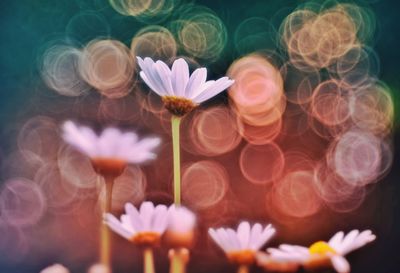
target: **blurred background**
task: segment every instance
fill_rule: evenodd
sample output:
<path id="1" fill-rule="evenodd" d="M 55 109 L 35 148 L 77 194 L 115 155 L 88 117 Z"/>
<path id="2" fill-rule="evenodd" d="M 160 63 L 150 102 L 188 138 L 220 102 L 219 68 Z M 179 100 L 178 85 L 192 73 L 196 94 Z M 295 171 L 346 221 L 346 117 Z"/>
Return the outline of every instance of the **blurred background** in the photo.
<path id="1" fill-rule="evenodd" d="M 198 242 L 193 250 L 188 272 L 235 272 L 205 233 L 209 226 L 235 226 L 241 219 L 275 224 L 279 232 L 270 245 L 276 246 L 283 242 L 310 245 L 314 240 L 328 239 L 338 230 L 372 229 L 379 239 L 348 257 L 355 273 L 397 272 L 400 265 L 398 248 L 400 244 L 399 163 L 397 157 L 399 90 L 398 63 L 398 2 L 391 0 L 325 1 L 251 0 L 247 1 L 209 0 L 134 1 L 124 0 L 21 0 L 0 2 L 0 105 L 0 273 L 34 273 L 53 263 L 61 263 L 74 272 L 84 272 L 97 261 L 98 227 L 100 220 L 99 203 L 103 197 L 102 186 L 88 159 L 62 142 L 59 128 L 63 121 L 70 119 L 100 130 L 106 126 L 117 126 L 125 130 L 135 130 L 141 135 L 160 135 L 164 140 L 157 160 L 145 166 L 130 166 L 116 182 L 113 209 L 116 214 L 121 214 L 125 201 L 137 205 L 146 200 L 168 204 L 172 203 L 172 160 L 169 117 L 158 97 L 152 94 L 138 78 L 135 56 L 150 57 L 170 63 L 178 57 L 184 57 L 193 69 L 205 65 L 208 69 L 208 79 L 215 79 L 227 74 L 237 82 L 231 89 L 201 106 L 183 119 L 182 128 L 183 202 L 199 214 L 200 229 Z M 113 249 L 114 272 L 142 272 L 141 252 L 115 234 Z M 157 272 L 167 272 L 167 250 L 161 247 L 156 253 Z"/>

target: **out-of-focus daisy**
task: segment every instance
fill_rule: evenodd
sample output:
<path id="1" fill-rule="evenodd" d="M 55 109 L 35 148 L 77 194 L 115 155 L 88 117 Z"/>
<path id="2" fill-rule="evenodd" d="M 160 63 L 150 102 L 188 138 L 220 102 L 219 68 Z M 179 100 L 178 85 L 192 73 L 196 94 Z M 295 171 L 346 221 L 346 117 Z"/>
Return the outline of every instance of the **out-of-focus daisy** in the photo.
<path id="1" fill-rule="evenodd" d="M 190 248 L 193 244 L 195 232 L 196 218 L 195 214 L 187 208 L 181 206 L 171 205 L 168 210 L 168 222 L 166 235 L 166 239 L 171 246 L 175 248 Z"/>
<path id="2" fill-rule="evenodd" d="M 161 96 L 166 108 L 174 115 L 178 116 L 182 116 L 189 112 L 201 103 L 215 96 L 233 84 L 234 81 L 227 77 L 223 77 L 215 81 L 214 80 L 206 81 L 207 75 L 207 68 L 197 68 L 190 76 L 188 63 L 182 58 L 175 60 L 171 69 L 163 62 L 159 60 L 155 62 L 149 57 L 143 58 L 137 57 L 139 65 L 141 69 L 140 75 L 144 82 L 156 93 Z"/>
<path id="3" fill-rule="evenodd" d="M 141 69 L 140 76 L 149 87 L 162 98 L 165 108 L 172 114 L 171 123 L 173 150 L 174 180 L 174 203 L 179 205 L 181 201 L 180 162 L 180 142 L 179 138 L 180 134 L 180 125 L 181 117 L 194 109 L 201 103 L 215 96 L 233 84 L 234 81 L 227 77 L 223 77 L 214 82 L 214 80 L 206 81 L 207 75 L 207 68 L 197 68 L 189 77 L 189 67 L 186 61 L 181 58 L 174 61 L 171 69 L 163 62 L 159 60 L 155 62 L 149 57 L 143 58 L 137 57 L 139 65 Z"/>
<path id="4" fill-rule="evenodd" d="M 116 217 L 109 213 L 105 215 L 105 222 L 112 230 L 126 239 L 138 245 L 145 246 L 154 246 L 158 244 L 167 227 L 168 219 L 168 208 L 164 205 L 160 205 L 154 206 L 153 202 L 143 202 L 140 207 L 139 210 L 128 202 L 125 206 L 125 214 L 122 214 L 119 221 Z"/>
<path id="5" fill-rule="evenodd" d="M 160 205 L 154 206 L 153 202 L 143 202 L 141 205 L 139 210 L 129 203 L 125 204 L 125 214 L 122 215 L 119 221 L 116 217 L 109 213 L 105 215 L 105 222 L 112 230 L 128 240 L 139 246 L 143 247 L 144 255 L 144 273 L 155 273 L 154 265 L 153 248 L 154 247 L 159 244 L 161 237 L 167 228 L 168 220 L 168 208 L 164 205 Z"/>
<path id="6" fill-rule="evenodd" d="M 242 266 L 238 269 L 242 272 L 247 272 L 247 266 L 254 263 L 256 254 L 258 250 L 272 238 L 276 231 L 270 224 L 265 227 L 258 223 L 257 223 L 252 226 L 247 222 L 241 222 L 236 231 L 230 228 L 219 228 L 217 229 L 209 228 L 209 234 L 216 244 L 220 246 L 230 261 Z"/>
<path id="7" fill-rule="evenodd" d="M 194 242 L 196 221 L 196 217 L 194 213 L 188 209 L 182 206 L 171 205 L 168 210 L 168 222 L 167 229 L 165 235 L 165 240 L 171 248 L 169 252 L 170 264 L 170 273 L 182 273 L 186 272 L 185 268 L 189 260 L 189 249 L 193 246 Z"/>
<path id="8" fill-rule="evenodd" d="M 361 232 L 357 230 L 353 230 L 346 235 L 342 232 L 336 233 L 328 242 L 320 241 L 313 244 L 308 248 L 300 246 L 282 244 L 278 249 L 274 248 L 269 248 L 268 251 L 270 255 L 270 260 L 272 260 L 282 264 L 286 263 L 289 264 L 297 263 L 302 265 L 307 269 L 313 269 L 323 267 L 331 266 L 339 273 L 350 273 L 350 265 L 344 256 L 353 251 L 375 240 L 376 236 L 369 230 Z"/>
<path id="9" fill-rule="evenodd" d="M 46 268 L 39 272 L 42 273 L 69 273 L 70 271 L 66 268 L 63 266 L 59 264 L 55 264 Z"/>
<path id="10" fill-rule="evenodd" d="M 63 124 L 63 137 L 65 141 L 90 158 L 95 170 L 100 174 L 104 176 L 111 176 L 115 177 L 120 175 L 128 163 L 139 164 L 157 157 L 153 150 L 161 143 L 160 139 L 156 137 L 152 137 L 140 139 L 136 133 L 132 132 L 128 132 L 124 133 L 115 128 L 107 128 L 98 136 L 91 128 L 84 126 L 79 126 L 71 121 L 68 121 Z"/>
<path id="11" fill-rule="evenodd" d="M 106 197 L 102 210 L 107 213 L 111 211 L 112 203 L 112 190 L 115 178 L 121 175 L 128 163 L 139 164 L 156 157 L 154 150 L 160 143 L 160 139 L 155 137 L 139 139 L 138 135 L 132 132 L 124 133 L 115 128 L 106 128 L 99 136 L 93 130 L 88 127 L 75 125 L 72 121 L 68 121 L 63 124 L 63 137 L 65 141 L 81 152 L 89 157 L 96 172 L 103 177 L 106 183 L 105 191 Z M 102 225 L 101 230 L 100 262 L 109 267 L 110 263 L 110 241 L 109 232 L 105 225 Z"/>

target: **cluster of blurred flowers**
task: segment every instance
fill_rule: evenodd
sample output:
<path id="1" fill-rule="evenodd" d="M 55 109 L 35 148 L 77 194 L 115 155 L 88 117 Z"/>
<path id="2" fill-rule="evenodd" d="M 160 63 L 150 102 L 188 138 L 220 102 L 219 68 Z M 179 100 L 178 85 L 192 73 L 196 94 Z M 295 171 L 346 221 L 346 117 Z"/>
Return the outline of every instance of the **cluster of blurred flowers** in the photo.
<path id="1" fill-rule="evenodd" d="M 311 270 L 329 267 L 333 267 L 339 273 L 350 273 L 350 265 L 344 256 L 376 239 L 369 229 L 364 231 L 353 230 L 347 234 L 340 232 L 336 233 L 328 242 L 318 241 L 307 248 L 302 246 L 283 244 L 276 248 L 268 248 L 266 252 L 259 251 L 275 234 L 276 230 L 271 224 L 264 227 L 258 223 L 251 225 L 248 221 L 243 221 L 238 226 L 237 230 L 226 228 L 209 228 L 209 234 L 216 244 L 222 249 L 229 261 L 239 266 L 239 273 L 248 272 L 250 266 L 256 263 L 267 271 L 280 272 L 295 272 L 301 267 Z M 173 249 L 169 251 L 181 251 L 185 257 L 185 264 L 188 260 L 189 250 L 194 245 L 196 221 L 195 215 L 185 207 L 172 205 L 168 208 L 164 205 L 155 205 L 150 202 L 143 202 L 138 209 L 128 202 L 125 206 L 125 213 L 121 215 L 119 220 L 112 214 L 105 215 L 105 221 L 110 228 L 118 234 L 134 244 L 144 249 L 158 247 L 162 241 Z M 62 273 L 69 271 L 58 264 L 42 270 L 41 273 Z M 112 272 L 108 268 L 101 265 L 96 265 L 89 269 L 89 273 Z M 172 267 L 170 273 L 185 272 Z M 154 268 L 147 272 L 145 266 L 145 273 L 154 272 Z"/>

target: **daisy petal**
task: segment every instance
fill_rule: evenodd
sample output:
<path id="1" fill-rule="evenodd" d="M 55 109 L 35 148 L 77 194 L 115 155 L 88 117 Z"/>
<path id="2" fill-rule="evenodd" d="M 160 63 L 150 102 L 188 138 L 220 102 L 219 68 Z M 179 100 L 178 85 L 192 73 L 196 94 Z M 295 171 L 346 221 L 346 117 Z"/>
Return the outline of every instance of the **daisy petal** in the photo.
<path id="1" fill-rule="evenodd" d="M 168 218 L 167 207 L 164 205 L 157 205 L 154 210 L 151 226 L 151 230 L 158 232 L 158 233 L 162 233 L 166 230 L 168 222 Z"/>
<path id="2" fill-rule="evenodd" d="M 172 67 L 171 80 L 173 91 L 175 96 L 180 97 L 184 97 L 187 83 L 188 83 L 189 79 L 189 68 L 187 62 L 182 58 L 175 60 Z"/>
<path id="3" fill-rule="evenodd" d="M 140 215 L 137 209 L 130 203 L 126 203 L 125 206 L 125 210 L 130 219 L 132 227 L 138 232 L 140 232 L 144 230 L 144 228 L 142 220 Z"/>
<path id="4" fill-rule="evenodd" d="M 158 73 L 159 78 L 167 95 L 173 95 L 173 90 L 171 80 L 171 71 L 165 63 L 161 61 L 157 61 L 155 65 L 154 65 L 156 70 Z"/>
<path id="5" fill-rule="evenodd" d="M 108 226 L 115 232 L 125 238 L 128 239 L 133 235 L 121 226 L 123 225 L 112 215 L 108 213 L 108 214 L 105 215 L 105 221 Z"/>
<path id="6" fill-rule="evenodd" d="M 344 255 L 346 254 L 344 253 L 348 253 L 352 246 L 355 239 L 359 234 L 359 231 L 357 230 L 353 230 L 347 234 L 339 245 L 337 249 L 336 249 L 339 254 Z"/>
<path id="7" fill-rule="evenodd" d="M 350 265 L 346 259 L 342 256 L 338 255 L 336 255 L 332 257 L 331 258 L 332 265 L 338 273 L 349 273 L 350 271 Z"/>
<path id="8" fill-rule="evenodd" d="M 185 90 L 185 97 L 190 99 L 194 97 L 192 96 L 195 95 L 195 91 L 200 88 L 206 81 L 207 73 L 207 69 L 205 68 L 198 68 L 191 75 Z"/>
<path id="9" fill-rule="evenodd" d="M 250 224 L 247 222 L 241 222 L 238 227 L 237 232 L 237 237 L 239 241 L 241 250 L 242 249 L 245 249 L 249 247 L 250 237 L 250 229 L 251 231 Z"/>
<path id="10" fill-rule="evenodd" d="M 229 79 L 228 77 L 223 77 L 218 80 L 212 85 L 206 89 L 201 92 L 200 94 L 193 98 L 193 101 L 197 103 L 201 103 L 217 95 L 223 91 L 234 83 L 234 81 Z"/>
<path id="11" fill-rule="evenodd" d="M 143 229 L 147 231 L 151 231 L 151 223 L 154 210 L 154 206 L 153 203 L 149 202 L 143 202 L 140 207 L 140 217 L 142 220 L 143 225 Z"/>

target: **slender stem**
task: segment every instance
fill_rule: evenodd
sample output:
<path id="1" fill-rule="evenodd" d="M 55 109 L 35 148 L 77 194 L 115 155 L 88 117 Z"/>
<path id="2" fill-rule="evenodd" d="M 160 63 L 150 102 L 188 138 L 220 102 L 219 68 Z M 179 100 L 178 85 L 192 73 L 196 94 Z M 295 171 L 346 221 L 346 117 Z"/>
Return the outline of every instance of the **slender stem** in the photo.
<path id="1" fill-rule="evenodd" d="M 144 273 L 155 273 L 154 261 L 153 252 L 151 248 L 147 248 L 145 249 L 144 250 Z"/>
<path id="2" fill-rule="evenodd" d="M 111 244 L 110 233 L 109 229 L 106 224 L 102 223 L 101 225 L 101 229 L 100 252 L 100 263 L 110 268 L 111 260 Z M 112 177 L 105 177 L 106 196 L 105 201 L 103 204 L 102 209 L 103 214 L 111 212 L 112 204 L 112 191 L 114 182 L 114 178 Z"/>
<path id="3" fill-rule="evenodd" d="M 170 256 L 170 273 L 186 273 L 186 265 L 188 261 L 189 257 L 188 258 L 189 254 L 186 249 L 172 249 L 169 254 Z"/>
<path id="4" fill-rule="evenodd" d="M 174 178 L 174 204 L 176 205 L 180 205 L 181 203 L 181 184 L 180 163 L 180 126 L 181 118 L 173 115 L 171 119 L 172 130 L 173 152 L 173 156 Z"/>
<path id="5" fill-rule="evenodd" d="M 249 266 L 247 265 L 240 265 L 238 269 L 237 273 L 249 273 Z"/>

